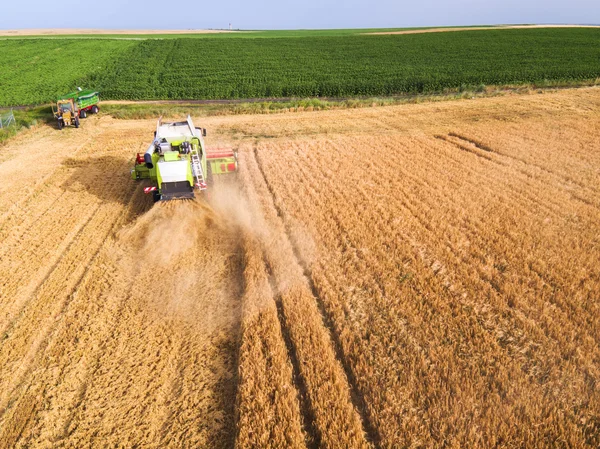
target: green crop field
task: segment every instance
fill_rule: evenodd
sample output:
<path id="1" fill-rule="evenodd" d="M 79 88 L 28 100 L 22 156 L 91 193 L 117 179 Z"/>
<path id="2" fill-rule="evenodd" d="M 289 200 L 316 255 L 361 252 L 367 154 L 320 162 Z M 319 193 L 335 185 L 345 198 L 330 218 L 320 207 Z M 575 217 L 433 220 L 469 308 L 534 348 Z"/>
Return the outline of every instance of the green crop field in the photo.
<path id="1" fill-rule="evenodd" d="M 138 42 L 132 41 L 59 40 L 38 39 L 34 40 L 8 40 L 0 41 L 0 106 L 42 103 L 55 100 L 57 96 L 71 91 L 90 73 L 100 74 L 110 61 L 120 58 L 122 54 Z"/>
<path id="2" fill-rule="evenodd" d="M 433 93 L 462 86 L 495 85 L 557 81 L 575 82 L 600 78 L 600 29 L 570 28 L 547 29 L 508 29 L 398 35 L 368 35 L 342 30 L 329 33 L 316 31 L 243 33 L 230 35 L 201 35 L 195 38 L 149 39 L 64 38 L 14 39 L 0 40 L 0 106 L 48 102 L 79 85 L 100 90 L 103 99 L 235 99 L 239 98 L 383 96 L 406 93 Z"/>

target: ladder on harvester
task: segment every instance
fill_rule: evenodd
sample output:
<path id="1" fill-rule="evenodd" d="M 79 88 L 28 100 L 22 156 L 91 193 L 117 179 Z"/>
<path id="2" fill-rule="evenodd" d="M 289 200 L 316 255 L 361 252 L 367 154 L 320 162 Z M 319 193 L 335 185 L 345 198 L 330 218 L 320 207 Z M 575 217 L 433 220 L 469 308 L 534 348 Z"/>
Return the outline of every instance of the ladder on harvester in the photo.
<path id="1" fill-rule="evenodd" d="M 199 156 L 198 152 L 194 147 L 190 152 L 192 169 L 192 173 L 195 180 L 195 187 L 201 190 L 205 190 L 207 187 L 202 169 L 201 160 Z"/>

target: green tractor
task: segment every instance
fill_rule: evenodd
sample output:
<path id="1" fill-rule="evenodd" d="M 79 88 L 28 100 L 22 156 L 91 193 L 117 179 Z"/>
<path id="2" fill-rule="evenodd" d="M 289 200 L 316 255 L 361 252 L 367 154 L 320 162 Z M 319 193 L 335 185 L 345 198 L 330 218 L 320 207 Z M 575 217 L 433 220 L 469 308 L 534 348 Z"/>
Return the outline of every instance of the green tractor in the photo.
<path id="1" fill-rule="evenodd" d="M 59 99 L 56 104 L 56 106 L 53 106 L 53 112 L 54 116 L 57 120 L 57 124 L 58 128 L 62 130 L 64 126 L 74 125 L 78 129 L 80 125 L 79 116 L 79 110 L 76 103 L 71 99 Z"/>
<path id="2" fill-rule="evenodd" d="M 238 167 L 237 154 L 230 150 L 221 149 L 213 151 L 207 151 L 204 143 L 205 129 L 195 127 L 189 115 L 185 121 L 165 123 L 159 118 L 153 141 L 145 152 L 137 154 L 134 167 L 131 171 L 131 177 L 135 180 L 149 179 L 154 184 L 143 189 L 146 194 L 152 193 L 154 202 L 175 199 L 194 199 L 196 190 L 202 191 L 207 189 L 208 185 L 212 180 L 212 175 L 236 172 Z"/>

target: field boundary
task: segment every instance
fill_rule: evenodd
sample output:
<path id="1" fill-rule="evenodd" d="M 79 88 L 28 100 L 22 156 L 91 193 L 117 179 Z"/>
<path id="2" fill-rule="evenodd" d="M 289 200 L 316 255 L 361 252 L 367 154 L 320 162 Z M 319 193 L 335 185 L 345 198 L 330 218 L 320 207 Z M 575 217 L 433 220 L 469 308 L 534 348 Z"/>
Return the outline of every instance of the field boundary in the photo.
<path id="1" fill-rule="evenodd" d="M 256 115 L 311 111 L 369 108 L 438 102 L 468 100 L 514 95 L 535 95 L 552 93 L 563 90 L 599 88 L 600 78 L 579 82 L 562 82 L 543 86 L 532 84 L 496 86 L 487 86 L 483 89 L 474 87 L 466 90 L 457 89 L 451 92 L 424 94 L 407 94 L 395 96 L 342 98 L 322 97 L 314 97 L 302 99 L 290 98 L 229 100 L 160 100 L 130 101 L 106 101 L 104 111 L 116 119 L 140 119 L 153 118 L 160 115 L 171 115 L 176 116 L 189 113 L 196 116 L 239 115 Z"/>
<path id="2" fill-rule="evenodd" d="M 39 344 L 34 343 L 31 349 L 35 349 L 35 353 L 26 356 L 24 361 L 25 367 L 21 366 L 22 374 L 18 382 L 13 391 L 17 389 L 25 380 L 25 376 L 29 375 L 37 359 L 36 355 L 40 353 L 40 347 L 46 348 L 52 341 L 54 333 L 59 322 L 59 318 L 65 314 L 72 302 L 76 297 L 82 283 L 91 271 L 102 249 L 106 247 L 118 226 L 121 224 L 122 217 L 117 217 L 107 229 L 101 242 L 86 262 L 85 268 L 82 272 L 76 279 L 72 287 L 53 317 L 51 322 L 42 330 L 43 338 L 38 340 Z M 52 267 L 48 274 L 36 288 L 37 293 L 56 270 L 72 245 L 76 244 L 83 233 L 102 208 L 99 204 L 86 220 L 73 239 L 69 243 L 68 247 L 61 253 L 60 257 Z M 136 198 L 133 192 L 139 187 L 135 186 L 124 193 L 129 193 L 128 207 L 132 207 Z M 4 410 L 3 416 L 9 407 L 4 396 L 0 405 L 0 411 Z M 9 327 L 14 326 L 15 320 L 9 322 Z M 22 314 L 22 310 L 15 319 L 18 320 Z M 7 395 L 11 393 L 7 391 Z"/>
<path id="3" fill-rule="evenodd" d="M 16 123 L 13 110 L 12 107 L 9 112 L 1 113 L 0 114 L 0 129 L 8 128 L 10 126 L 16 126 Z"/>

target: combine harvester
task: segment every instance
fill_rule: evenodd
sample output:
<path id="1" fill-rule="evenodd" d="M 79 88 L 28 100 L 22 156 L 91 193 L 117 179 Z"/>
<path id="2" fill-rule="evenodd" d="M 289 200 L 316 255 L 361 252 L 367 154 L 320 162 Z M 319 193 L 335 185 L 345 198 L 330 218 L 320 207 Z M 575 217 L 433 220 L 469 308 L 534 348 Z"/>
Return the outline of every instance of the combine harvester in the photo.
<path id="1" fill-rule="evenodd" d="M 155 185 L 145 188 L 144 193 L 152 193 L 155 202 L 176 199 L 194 199 L 196 190 L 206 190 L 212 179 L 212 175 L 236 172 L 238 167 L 237 154 L 231 150 L 221 149 L 207 152 L 203 137 L 207 135 L 205 129 L 195 127 L 189 115 L 186 121 L 163 123 L 161 117 L 158 121 L 154 139 L 144 154 L 138 153 L 136 158 L 135 165 L 131 172 L 131 176 L 133 180 L 150 179 Z"/>

